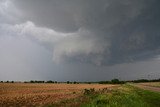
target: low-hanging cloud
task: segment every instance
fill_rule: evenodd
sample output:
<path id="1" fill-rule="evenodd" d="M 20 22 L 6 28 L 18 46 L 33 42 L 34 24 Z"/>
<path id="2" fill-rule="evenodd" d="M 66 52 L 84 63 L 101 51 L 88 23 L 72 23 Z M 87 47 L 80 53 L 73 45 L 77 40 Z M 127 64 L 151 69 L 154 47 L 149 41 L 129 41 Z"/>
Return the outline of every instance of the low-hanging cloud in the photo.
<path id="1" fill-rule="evenodd" d="M 49 45 L 53 51 L 53 61 L 57 63 L 60 63 L 70 59 L 74 60 L 78 60 L 86 62 L 88 61 L 98 65 L 100 65 L 103 58 L 102 59 L 105 50 L 106 51 L 109 47 L 109 42 L 100 40 L 98 37 L 97 39 L 95 35 L 90 32 L 83 29 L 79 29 L 77 32 L 71 33 L 65 33 L 57 32 L 52 29 L 40 27 L 37 27 L 33 22 L 29 21 L 28 21 L 25 23 L 13 25 L 6 24 L 1 26 L 1 30 L 2 30 L 7 33 L 12 35 L 25 36 L 33 39 L 40 43 L 45 43 Z"/>

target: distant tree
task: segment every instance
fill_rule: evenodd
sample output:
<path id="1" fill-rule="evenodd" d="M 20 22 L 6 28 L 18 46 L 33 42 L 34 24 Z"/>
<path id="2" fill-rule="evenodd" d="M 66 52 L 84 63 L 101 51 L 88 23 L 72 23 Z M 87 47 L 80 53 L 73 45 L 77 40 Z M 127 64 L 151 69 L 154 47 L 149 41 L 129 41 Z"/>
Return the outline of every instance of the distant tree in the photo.
<path id="1" fill-rule="evenodd" d="M 112 79 L 111 82 L 113 84 L 119 84 L 121 82 L 117 79 Z"/>
<path id="2" fill-rule="evenodd" d="M 78 82 L 74 81 L 73 84 L 76 84 Z"/>
<path id="3" fill-rule="evenodd" d="M 149 82 L 149 80 L 145 79 L 141 79 L 137 80 L 132 81 L 136 83 L 145 82 Z"/>
<path id="4" fill-rule="evenodd" d="M 35 81 L 31 80 L 30 83 L 35 83 Z"/>
<path id="5" fill-rule="evenodd" d="M 45 82 L 47 83 L 55 83 L 51 80 L 47 81 Z"/>
<path id="6" fill-rule="evenodd" d="M 11 81 L 11 83 L 14 83 L 14 81 Z"/>
<path id="7" fill-rule="evenodd" d="M 111 82 L 109 81 L 101 81 L 97 83 L 101 84 L 109 84 Z"/>
<path id="8" fill-rule="evenodd" d="M 67 84 L 71 83 L 69 82 L 71 81 L 67 81 Z"/>
<path id="9" fill-rule="evenodd" d="M 38 83 L 44 83 L 44 81 L 38 81 Z"/>

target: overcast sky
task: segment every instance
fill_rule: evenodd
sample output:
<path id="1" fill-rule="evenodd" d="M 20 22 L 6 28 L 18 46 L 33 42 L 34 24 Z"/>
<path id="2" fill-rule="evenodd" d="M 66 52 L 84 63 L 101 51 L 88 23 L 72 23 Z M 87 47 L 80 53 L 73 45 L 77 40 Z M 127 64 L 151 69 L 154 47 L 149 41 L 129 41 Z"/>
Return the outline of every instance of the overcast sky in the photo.
<path id="1" fill-rule="evenodd" d="M 0 80 L 15 80 L 19 81 L 30 80 L 37 80 L 78 81 L 90 81 L 109 80 L 115 78 L 126 80 L 145 78 L 151 79 L 156 78 L 160 78 L 160 0 L 0 0 Z"/>

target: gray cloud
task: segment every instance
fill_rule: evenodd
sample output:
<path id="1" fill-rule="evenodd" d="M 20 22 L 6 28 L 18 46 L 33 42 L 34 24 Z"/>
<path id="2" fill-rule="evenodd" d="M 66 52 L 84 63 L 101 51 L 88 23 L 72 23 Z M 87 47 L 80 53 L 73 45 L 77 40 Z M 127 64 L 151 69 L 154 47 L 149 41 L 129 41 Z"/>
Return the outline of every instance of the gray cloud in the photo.
<path id="1" fill-rule="evenodd" d="M 8 23 L 12 24 L 19 23 L 22 21 L 23 17 L 24 14 L 18 9 L 17 9 L 13 3 L 11 2 L 13 1 L 7 0 L 1 0 L 0 3 L 0 23 L 3 24 Z"/>
<path id="2" fill-rule="evenodd" d="M 98 49 L 103 47 L 103 54 L 98 59 L 102 58 L 101 63 L 106 63 L 111 64 L 122 62 L 137 60 L 140 58 L 136 58 L 145 52 L 151 51 L 154 56 L 154 51 L 159 50 L 159 42 L 160 38 L 159 25 L 160 21 L 158 20 L 160 16 L 158 7 L 159 1 L 157 0 L 149 1 L 151 0 L 133 0 L 135 1 L 128 0 L 124 0 L 120 1 L 116 0 L 101 0 L 97 2 L 97 0 L 71 0 L 67 1 L 63 0 L 56 1 L 58 0 L 49 1 L 38 0 L 33 2 L 32 0 L 25 1 L 21 0 L 15 0 L 14 2 L 15 6 L 23 12 L 25 12 L 26 20 L 30 20 L 34 22 L 38 25 L 43 27 L 47 27 L 58 32 L 76 33 L 75 34 L 80 36 L 76 37 L 69 37 L 60 42 L 55 45 L 54 57 L 55 56 L 59 58 L 69 54 L 75 58 L 75 52 L 77 55 L 77 57 L 82 57 L 83 60 L 83 53 L 81 56 L 82 47 L 86 47 L 90 45 L 94 46 L 94 50 L 101 51 Z M 91 32 L 90 34 L 76 34 L 80 30 L 78 29 L 83 29 L 86 31 Z M 65 52 L 70 50 L 67 46 L 73 48 L 78 51 Z M 110 44 L 105 47 L 103 42 L 108 42 L 105 44 Z M 93 49 L 90 47 L 86 48 L 86 50 Z M 93 41 L 93 40 L 97 42 L 92 45 Z M 56 53 L 60 54 L 59 56 L 55 54 Z M 95 56 L 91 55 L 90 56 L 96 57 L 97 53 Z M 83 35 L 88 35 L 84 37 Z M 151 54 L 147 56 L 152 56 Z M 84 59 L 91 58 L 88 57 Z M 89 53 L 92 54 L 92 52 Z"/>
<path id="3" fill-rule="evenodd" d="M 0 38 L 7 36 L 12 36 L 16 38 L 23 37 L 30 40 L 34 43 L 36 43 L 45 48 L 50 54 L 49 58 L 55 63 L 65 65 L 76 63 L 74 70 L 80 67 L 76 67 L 76 64 L 80 64 L 86 67 L 86 71 L 95 65 L 101 65 L 105 66 L 107 65 L 124 64 L 126 67 L 125 63 L 137 63 L 137 61 L 149 61 L 154 60 L 156 56 L 160 54 L 160 29 L 160 14 L 159 9 L 160 0 L 120 0 L 76 0 L 33 0 L 2 0 L 0 3 Z M 108 68 L 104 68 L 99 71 L 103 71 Z M 54 68 L 50 67 L 49 71 Z M 54 63 L 50 62 L 50 66 Z M 89 65 L 88 68 L 84 64 Z M 67 70 L 71 69 L 66 67 Z M 59 67 L 55 68 L 59 70 Z"/>
<path id="4" fill-rule="evenodd" d="M 81 29 L 80 28 L 77 32 L 71 33 L 63 33 L 57 32 L 51 29 L 41 27 L 37 27 L 34 23 L 28 21 L 28 22 L 22 24 L 10 25 L 2 25 L 1 28 L 2 31 L 7 33 L 7 34 L 3 33 L 6 35 L 8 34 L 29 37 L 30 38 L 31 37 L 41 43 L 45 43 L 53 49 L 53 61 L 57 63 L 64 62 L 64 60 L 70 60 L 70 58 L 72 59 L 86 62 L 86 58 L 89 57 L 88 60 L 88 61 L 98 65 L 100 65 L 103 58 L 102 57 L 104 56 L 102 56 L 104 52 L 109 47 L 109 43 L 106 41 L 99 40 L 99 38 L 95 37 L 94 34 L 93 34 L 88 31 Z M 95 57 L 90 57 L 92 56 L 97 56 Z"/>

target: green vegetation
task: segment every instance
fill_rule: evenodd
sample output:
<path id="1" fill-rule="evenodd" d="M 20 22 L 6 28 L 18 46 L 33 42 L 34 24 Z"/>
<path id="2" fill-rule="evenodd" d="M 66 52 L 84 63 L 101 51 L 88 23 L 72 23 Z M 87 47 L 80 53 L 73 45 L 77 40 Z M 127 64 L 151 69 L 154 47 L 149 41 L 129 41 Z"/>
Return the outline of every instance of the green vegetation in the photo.
<path id="1" fill-rule="evenodd" d="M 140 79 L 138 80 L 134 80 L 129 82 L 139 83 L 150 82 L 160 82 L 160 79 L 155 79 L 151 80 L 145 79 Z"/>
<path id="2" fill-rule="evenodd" d="M 67 81 L 67 84 L 70 84 L 70 81 Z"/>
<path id="3" fill-rule="evenodd" d="M 64 100 L 56 104 L 45 106 L 46 107 L 57 107 L 61 106 L 66 107 L 75 107 L 73 106 L 82 107 L 159 107 L 160 103 L 160 93 L 156 92 L 149 91 L 137 88 L 128 84 L 124 84 L 117 88 L 113 89 L 111 89 L 105 88 L 101 90 L 97 90 L 97 92 L 94 88 L 88 89 L 84 89 L 83 94 L 84 95 L 79 97 L 79 98 L 68 100 Z"/>
<path id="4" fill-rule="evenodd" d="M 125 82 L 126 81 L 121 81 L 118 79 L 113 79 L 110 81 L 101 81 L 97 83 L 102 84 L 124 84 Z"/>
<path id="5" fill-rule="evenodd" d="M 89 103 L 84 104 L 83 103 L 81 107 L 159 107 L 160 103 L 160 93 L 153 92 L 140 89 L 134 87 L 129 85 L 123 85 L 117 89 L 111 90 L 107 90 L 107 88 L 104 92 L 104 89 L 102 93 L 102 91 L 97 92 L 94 94 L 88 94 Z"/>
<path id="6" fill-rule="evenodd" d="M 84 89 L 84 95 L 90 95 L 93 94 L 91 95 L 95 94 L 95 89 L 93 88 L 89 89 Z"/>

